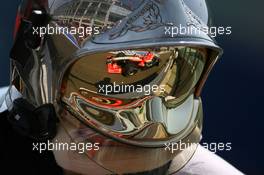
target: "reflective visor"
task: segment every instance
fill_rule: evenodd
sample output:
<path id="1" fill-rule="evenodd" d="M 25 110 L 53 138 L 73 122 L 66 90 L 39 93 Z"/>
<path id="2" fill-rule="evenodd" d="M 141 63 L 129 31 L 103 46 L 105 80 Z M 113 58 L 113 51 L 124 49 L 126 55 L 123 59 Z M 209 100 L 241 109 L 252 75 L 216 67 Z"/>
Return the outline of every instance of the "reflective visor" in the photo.
<path id="1" fill-rule="evenodd" d="M 102 133 L 131 144 L 150 147 L 161 146 L 166 142 L 174 139 L 178 140 L 185 137 L 194 128 L 196 119 L 197 107 L 195 107 L 193 94 L 198 81 L 199 81 L 204 70 L 207 61 L 208 49 L 189 47 L 158 47 L 132 50 L 111 51 L 84 56 L 73 63 L 64 76 L 62 87 L 62 101 L 65 107 L 75 116 L 87 125 Z"/>
<path id="2" fill-rule="evenodd" d="M 209 58 L 208 54 L 210 49 L 206 49 L 190 47 L 160 47 L 158 48 L 150 48 L 131 50 L 112 51 L 87 55 L 78 59 L 68 69 L 64 76 L 62 84 L 62 103 L 64 108 L 60 111 L 61 123 L 71 140 L 77 143 L 99 143 L 99 150 L 93 150 L 85 152 L 87 157 L 81 156 L 73 156 L 77 160 L 83 160 L 81 169 L 86 170 L 85 165 L 92 161 L 109 171 L 120 174 L 141 172 L 151 170 L 162 166 L 176 157 L 178 161 L 176 171 L 182 167 L 192 156 L 200 139 L 202 116 L 202 108 L 200 100 L 193 95 L 208 66 L 208 61 L 216 58 Z M 171 143 L 178 143 L 173 152 L 165 146 Z M 178 148 L 181 144 L 185 148 Z M 56 138 L 60 140 L 60 134 Z M 67 153 L 68 157 L 73 155 Z M 72 156 L 68 158 L 72 161 Z"/>
<path id="3" fill-rule="evenodd" d="M 207 54 L 207 50 L 203 49 L 187 47 L 162 47 L 158 48 L 151 48 L 136 50 L 126 50 L 101 53 L 85 56 L 74 63 L 64 76 L 62 88 L 63 94 L 63 101 L 68 101 L 66 100 L 75 95 L 81 96 L 91 103 L 98 106 L 106 108 L 128 108 L 140 99 L 152 96 L 158 96 L 163 98 L 168 106 L 173 106 L 187 98 L 188 96 L 195 86 L 200 78 L 205 66 Z"/>

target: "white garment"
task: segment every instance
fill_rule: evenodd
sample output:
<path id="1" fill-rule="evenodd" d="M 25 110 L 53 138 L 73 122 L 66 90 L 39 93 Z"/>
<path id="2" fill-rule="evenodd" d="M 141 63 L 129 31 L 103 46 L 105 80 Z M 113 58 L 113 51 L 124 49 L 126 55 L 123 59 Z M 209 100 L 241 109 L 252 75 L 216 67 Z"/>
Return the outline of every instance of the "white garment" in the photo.
<path id="1" fill-rule="evenodd" d="M 2 87 L 4 88 L 0 88 L 0 113 L 6 111 L 4 110 L 8 110 L 7 109 L 5 102 L 5 95 L 8 89 L 8 87 Z"/>
<path id="2" fill-rule="evenodd" d="M 209 151 L 203 147 L 199 145 L 194 155 L 190 161 L 178 172 L 173 174 L 176 175 L 241 175 L 243 174 L 230 164 L 215 154 Z M 7 109 L 4 101 L 5 92 L 6 93 L 8 88 L 0 88 L 0 112 L 4 112 L 2 111 Z"/>
<path id="3" fill-rule="evenodd" d="M 194 155 L 190 161 L 177 173 L 173 174 L 176 175 L 240 175 L 244 174 L 242 173 L 230 164 L 217 155 L 211 152 L 200 145 L 197 149 Z"/>

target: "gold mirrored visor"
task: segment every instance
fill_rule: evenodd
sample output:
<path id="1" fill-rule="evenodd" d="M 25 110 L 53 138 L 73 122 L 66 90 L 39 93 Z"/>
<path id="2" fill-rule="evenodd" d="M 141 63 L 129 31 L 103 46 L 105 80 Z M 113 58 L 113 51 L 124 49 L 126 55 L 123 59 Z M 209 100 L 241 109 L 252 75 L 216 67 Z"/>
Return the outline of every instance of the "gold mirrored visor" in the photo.
<path id="1" fill-rule="evenodd" d="M 69 97 L 71 93 L 77 90 L 80 93 L 85 96 L 92 93 L 102 96 L 112 97 L 116 99 L 121 99 L 125 102 L 114 104 L 109 101 L 102 100 L 102 102 L 94 100 L 98 105 L 102 104 L 106 107 L 115 106 L 123 106 L 130 102 L 131 99 L 136 99 L 151 95 L 164 97 L 171 96 L 178 98 L 184 99 L 194 87 L 198 81 L 204 69 L 207 55 L 207 49 L 203 49 L 187 47 L 161 47 L 157 48 L 150 48 L 135 50 L 127 50 L 99 53 L 85 56 L 76 61 L 66 73 L 63 80 L 63 86 L 62 88 L 64 96 Z"/>
<path id="2" fill-rule="evenodd" d="M 90 127 L 102 133 L 130 144 L 149 147 L 164 146 L 164 143 L 173 140 L 180 140 L 190 133 L 195 126 L 197 121 L 196 115 L 198 110 L 193 94 L 197 84 L 205 70 L 208 59 L 208 49 L 191 47 L 156 47 L 154 48 L 147 48 L 105 52 L 87 55 L 74 62 L 67 71 L 64 76 L 61 89 L 63 105 L 76 117 Z"/>

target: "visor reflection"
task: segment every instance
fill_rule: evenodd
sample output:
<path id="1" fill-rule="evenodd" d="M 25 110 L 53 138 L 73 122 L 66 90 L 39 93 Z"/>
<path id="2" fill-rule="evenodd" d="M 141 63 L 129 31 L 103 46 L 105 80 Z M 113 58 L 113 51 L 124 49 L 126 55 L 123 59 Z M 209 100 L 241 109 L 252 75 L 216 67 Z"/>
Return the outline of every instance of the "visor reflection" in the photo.
<path id="1" fill-rule="evenodd" d="M 83 95 L 94 94 L 101 96 L 105 96 L 123 100 L 128 100 L 141 98 L 145 96 L 158 96 L 167 97 L 168 102 L 173 98 L 183 99 L 186 98 L 199 80 L 203 71 L 207 55 L 206 50 L 184 47 L 163 47 L 159 48 L 156 48 L 136 50 L 129 50 L 99 53 L 91 55 L 88 55 L 76 61 L 67 72 L 63 80 L 63 97 L 70 97 L 72 92 L 77 92 Z M 106 100 L 105 102 L 106 106 L 110 102 Z"/>
<path id="2" fill-rule="evenodd" d="M 77 60 L 69 69 L 64 77 L 62 87 L 62 101 L 66 108 L 75 116 L 89 126 L 103 133 L 136 145 L 154 146 L 162 145 L 167 141 L 176 138 L 184 138 L 195 126 L 197 122 L 197 115 L 199 104 L 195 102 L 194 98 L 191 94 L 200 78 L 204 68 L 207 57 L 206 49 L 193 48 L 189 47 L 161 47 L 159 48 L 151 48 L 136 50 L 113 51 L 88 55 Z M 183 114 L 181 110 L 185 111 Z"/>

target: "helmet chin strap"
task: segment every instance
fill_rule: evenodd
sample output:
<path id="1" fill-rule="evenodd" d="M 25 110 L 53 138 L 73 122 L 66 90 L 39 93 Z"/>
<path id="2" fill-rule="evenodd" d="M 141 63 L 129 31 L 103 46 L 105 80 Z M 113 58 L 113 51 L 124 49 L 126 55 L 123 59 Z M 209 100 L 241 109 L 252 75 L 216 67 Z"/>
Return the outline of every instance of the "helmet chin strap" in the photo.
<path id="1" fill-rule="evenodd" d="M 57 131 L 57 127 L 56 126 L 58 121 L 54 107 L 52 104 L 47 104 L 40 106 L 36 108 L 26 100 L 22 98 L 19 98 L 13 101 L 13 107 L 8 118 L 9 121 L 12 125 L 15 130 L 20 134 L 24 136 L 29 137 L 35 140 L 40 141 L 46 141 L 55 137 Z"/>

